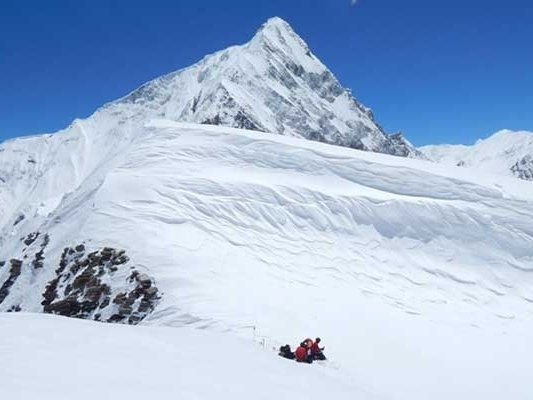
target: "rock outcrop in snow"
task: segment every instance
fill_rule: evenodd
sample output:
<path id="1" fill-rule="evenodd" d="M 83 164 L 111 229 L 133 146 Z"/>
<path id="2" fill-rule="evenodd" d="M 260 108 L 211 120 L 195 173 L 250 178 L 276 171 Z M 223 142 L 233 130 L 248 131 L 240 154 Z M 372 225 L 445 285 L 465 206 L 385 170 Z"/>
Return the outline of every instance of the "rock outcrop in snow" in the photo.
<path id="1" fill-rule="evenodd" d="M 530 154 L 528 154 L 516 162 L 511 168 L 511 172 L 516 176 L 521 179 L 526 180 L 533 180 L 533 152 Z"/>
<path id="2" fill-rule="evenodd" d="M 32 310 L 72 317 L 102 321 L 135 324 L 141 321 L 154 310 L 160 298 L 154 279 L 135 269 L 125 251 L 107 247 L 88 253 L 84 244 L 64 248 L 58 263 L 55 259 L 46 260 L 44 254 L 50 241 L 50 235 L 33 232 L 19 240 L 24 246 L 18 258 L 12 258 L 9 262 L 10 266 L 0 287 L 0 310 L 9 311 L 21 311 L 28 308 L 28 296 L 25 292 L 31 286 L 41 294 L 41 309 L 35 304 L 31 305 Z M 54 268 L 53 278 L 43 287 L 43 279 L 51 273 Z M 10 296 L 13 287 L 17 290 L 17 294 Z M 24 282 L 17 282 L 22 274 Z M 0 266 L 4 266 L 6 262 L 1 262 Z M 41 271 L 46 266 L 47 271 Z"/>
<path id="3" fill-rule="evenodd" d="M 158 290 L 154 283 L 152 278 L 133 269 L 125 284 L 118 290 L 114 289 L 117 283 L 114 274 L 121 268 L 125 268 L 129 260 L 124 249 L 119 251 L 108 247 L 86 254 L 85 245 L 79 245 L 72 248 L 65 248 L 61 256 L 59 267 L 55 271 L 56 277 L 48 283 L 43 294 L 44 299 L 42 303 L 44 312 L 79 318 L 110 322 L 122 322 L 130 324 L 137 324 L 153 311 L 159 299 Z"/>
<path id="4" fill-rule="evenodd" d="M 476 168 L 483 172 L 507 175 L 511 175 L 524 180 L 533 180 L 533 132 L 521 131 L 516 132 L 503 129 L 486 139 L 478 140 L 473 146 L 457 145 L 432 145 L 419 148 L 429 159 L 444 164 Z"/>

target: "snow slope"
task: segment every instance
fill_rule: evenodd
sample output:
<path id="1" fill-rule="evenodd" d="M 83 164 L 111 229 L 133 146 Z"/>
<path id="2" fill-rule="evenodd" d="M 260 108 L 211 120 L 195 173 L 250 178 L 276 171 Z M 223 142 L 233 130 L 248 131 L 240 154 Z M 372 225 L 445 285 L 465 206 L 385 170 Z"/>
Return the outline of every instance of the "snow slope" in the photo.
<path id="1" fill-rule="evenodd" d="M 528 339 L 533 317 L 533 183 L 412 159 L 360 151 L 286 137 L 222 127 L 155 120 L 143 126 L 126 124 L 110 137 L 105 130 L 88 133 L 91 121 L 77 121 L 74 127 L 56 135 L 17 140 L 3 144 L 0 159 L 5 184 L 0 192 L 2 212 L 0 260 L 21 259 L 22 266 L 0 308 L 39 312 L 46 285 L 57 277 L 64 247 L 83 243 L 89 252 L 106 246 L 127 251 L 130 262 L 104 275 L 112 299 L 131 288 L 130 268 L 150 276 L 161 297 L 141 324 L 154 326 L 193 327 L 250 338 L 252 325 L 268 349 L 287 343 L 294 345 L 305 336 L 322 335 L 335 375 L 355 382 L 356 388 L 390 399 L 531 399 L 527 362 L 533 355 Z M 96 319 L 96 311 L 107 318 L 128 305 L 113 303 L 83 316 Z M 0 283 L 12 280 L 14 266 L 0 266 Z M 35 268 L 32 263 L 39 249 L 43 249 L 43 267 Z M 38 230 L 42 235 L 28 246 L 21 239 Z M 43 248 L 41 237 L 48 233 L 49 241 Z M 68 288 L 59 286 L 59 296 Z M 289 386 L 293 372 L 287 372 Z"/>
<path id="2" fill-rule="evenodd" d="M 308 399 L 322 399 L 330 395 L 337 399 L 353 399 L 353 395 L 362 400 L 380 399 L 324 368 L 312 368 L 274 357 L 248 342 L 220 334 L 183 329 L 135 327 L 99 324 L 78 320 L 31 314 L 0 314 L 0 324 L 2 328 L 0 382 L 3 398 L 17 400 L 27 399 L 58 400 L 75 398 L 79 400 L 102 399 L 190 399 L 238 398 L 269 399 L 275 398 Z"/>
<path id="3" fill-rule="evenodd" d="M 502 130 L 486 139 L 477 141 L 473 146 L 457 145 L 434 145 L 421 147 L 419 150 L 432 160 L 448 165 L 476 168 L 484 172 L 514 176 L 524 180 L 533 180 L 533 132 L 521 131 L 517 132 Z"/>

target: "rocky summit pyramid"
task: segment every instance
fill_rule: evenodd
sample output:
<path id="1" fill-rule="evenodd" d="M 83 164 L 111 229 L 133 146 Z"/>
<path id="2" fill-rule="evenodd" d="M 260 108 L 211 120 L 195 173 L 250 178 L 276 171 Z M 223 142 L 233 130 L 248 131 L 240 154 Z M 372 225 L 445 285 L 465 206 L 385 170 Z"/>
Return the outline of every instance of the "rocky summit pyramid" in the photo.
<path id="1" fill-rule="evenodd" d="M 324 64 L 312 53 L 307 45 L 284 20 L 275 17 L 268 20 L 258 31 L 251 41 L 243 45 L 231 47 L 206 57 L 195 65 L 161 77 L 147 83 L 124 97 L 105 106 L 100 112 L 110 112 L 123 120 L 142 119 L 157 117 L 185 122 L 220 125 L 298 137 L 358 149 L 408 157 L 425 157 L 400 135 L 387 135 L 374 120 L 371 110 L 353 98 L 350 91 L 342 86 Z"/>

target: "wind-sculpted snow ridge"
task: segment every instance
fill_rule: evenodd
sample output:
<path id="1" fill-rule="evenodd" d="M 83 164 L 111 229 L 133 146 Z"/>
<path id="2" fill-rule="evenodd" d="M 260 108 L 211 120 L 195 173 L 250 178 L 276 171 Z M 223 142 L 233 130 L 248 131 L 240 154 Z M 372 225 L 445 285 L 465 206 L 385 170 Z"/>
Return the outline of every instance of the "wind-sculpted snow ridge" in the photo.
<path id="1" fill-rule="evenodd" d="M 308 335 L 322 335 L 331 367 L 372 392 L 392 399 L 530 399 L 531 391 L 525 362 L 533 356 L 525 334 L 533 328 L 533 185 L 519 180 L 429 162 L 360 151 L 292 138 L 222 127 L 156 120 L 139 129 L 129 125 L 105 142 L 99 135 L 84 135 L 87 124 L 79 121 L 74 129 L 56 135 L 4 143 L 0 163 L 7 184 L 0 187 L 1 217 L 0 286 L 5 289 L 0 311 L 72 311 L 74 316 L 113 321 L 119 316 L 136 323 L 147 289 L 131 268 L 157 282 L 157 301 L 143 304 L 142 324 L 192 327 L 227 332 L 264 342 L 268 349 L 287 343 L 294 345 Z M 19 176 L 36 177 L 30 184 Z M 127 254 L 127 264 L 117 258 Z"/>
<path id="2" fill-rule="evenodd" d="M 419 148 L 430 159 L 448 165 L 475 168 L 485 172 L 513 176 L 523 180 L 533 181 L 533 132 L 521 131 L 517 132 L 502 130 L 486 139 L 477 141 L 473 146 L 457 145 L 432 145 Z"/>

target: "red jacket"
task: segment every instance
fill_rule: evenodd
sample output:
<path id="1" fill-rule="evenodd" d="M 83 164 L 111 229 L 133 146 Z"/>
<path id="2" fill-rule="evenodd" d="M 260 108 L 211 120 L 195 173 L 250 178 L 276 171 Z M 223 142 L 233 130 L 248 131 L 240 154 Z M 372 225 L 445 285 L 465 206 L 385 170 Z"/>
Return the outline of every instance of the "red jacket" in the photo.
<path id="1" fill-rule="evenodd" d="M 313 343 L 311 347 L 311 354 L 313 354 L 313 355 L 321 352 L 320 348 L 318 343 L 314 342 Z"/>
<path id="2" fill-rule="evenodd" d="M 296 349 L 295 353 L 296 359 L 298 361 L 306 361 L 307 359 L 307 349 L 301 346 L 300 346 Z"/>

